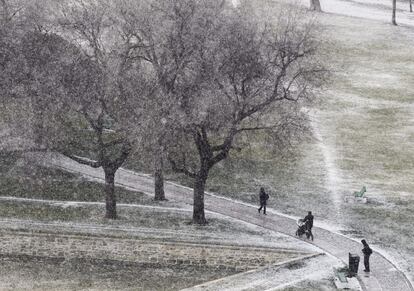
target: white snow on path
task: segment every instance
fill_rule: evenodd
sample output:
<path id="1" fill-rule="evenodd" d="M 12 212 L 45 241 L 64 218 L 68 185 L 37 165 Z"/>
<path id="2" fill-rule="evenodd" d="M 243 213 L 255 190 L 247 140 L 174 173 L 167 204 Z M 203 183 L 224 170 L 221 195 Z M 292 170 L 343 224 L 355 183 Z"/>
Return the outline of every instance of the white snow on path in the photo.
<path id="1" fill-rule="evenodd" d="M 342 180 L 341 176 L 340 171 L 336 165 L 336 155 L 334 147 L 329 145 L 327 141 L 323 139 L 322 132 L 323 130 L 320 123 L 316 117 L 317 112 L 309 112 L 310 119 L 310 123 L 313 130 L 314 135 L 317 140 L 323 156 L 324 158 L 324 162 L 327 173 L 326 190 L 328 188 L 331 199 L 336 210 L 338 212 L 340 211 L 342 202 L 341 191 Z"/>

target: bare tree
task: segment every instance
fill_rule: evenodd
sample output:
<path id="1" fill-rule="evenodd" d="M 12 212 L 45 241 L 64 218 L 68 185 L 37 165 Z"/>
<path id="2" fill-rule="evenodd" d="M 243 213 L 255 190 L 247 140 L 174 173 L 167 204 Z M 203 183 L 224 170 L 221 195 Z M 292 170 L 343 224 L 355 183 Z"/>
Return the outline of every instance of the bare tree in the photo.
<path id="1" fill-rule="evenodd" d="M 38 31 L 38 27 L 33 19 L 38 19 L 32 16 L 36 13 L 33 6 L 36 1 L 12 0 L 0 0 L 0 83 L 1 105 L 8 114 L 3 114 L 3 118 L 8 127 L 12 128 L 12 133 L 5 139 L 12 138 L 26 139 L 25 145 L 16 146 L 22 150 L 33 150 L 38 147 L 33 147 L 29 140 L 33 138 L 32 133 L 33 133 L 31 121 L 34 116 L 41 118 L 41 114 L 34 115 L 33 109 L 36 105 L 27 93 L 28 76 L 32 75 L 25 70 L 29 68 L 26 62 L 22 41 L 27 32 Z M 11 144 L 2 150 L 17 150 L 14 145 L 10 148 Z M 23 121 L 20 117 L 22 114 L 26 117 Z M 34 124 L 42 124 L 36 122 Z M 5 145 L 8 144 L 6 140 Z"/>
<path id="2" fill-rule="evenodd" d="M 42 108 L 36 110 L 36 114 L 42 114 L 42 127 L 38 128 L 39 134 L 43 139 L 42 143 L 45 148 L 57 151 L 80 163 L 96 168 L 102 167 L 105 174 L 106 210 L 106 217 L 113 219 L 117 218 L 114 185 L 115 173 L 127 158 L 131 150 L 131 145 L 124 132 L 115 126 L 110 110 L 111 102 L 105 98 L 107 84 L 105 79 L 105 75 L 99 63 L 84 54 L 80 48 L 53 33 L 37 32 L 31 32 L 26 34 L 21 44 L 27 70 L 25 82 L 26 92 L 35 100 L 33 104 L 41 104 Z"/>
<path id="3" fill-rule="evenodd" d="M 104 1 L 86 1 L 78 0 L 67 4 L 59 2 L 57 10 L 62 13 L 57 17 L 60 26 L 54 28 L 56 33 L 44 31 L 30 34 L 26 37 L 25 55 L 31 77 L 26 79 L 28 91 L 42 106 L 42 112 L 47 112 L 42 126 L 39 130 L 45 139 L 44 143 L 47 148 L 59 151 L 77 162 L 96 168 L 102 167 L 105 174 L 106 218 L 116 219 L 115 173 L 131 153 L 133 140 L 129 133 L 130 129 L 120 126 L 120 121 L 128 113 L 122 103 L 128 94 L 140 94 L 140 79 L 136 78 L 134 59 L 131 55 L 136 47 L 130 36 L 121 33 L 116 18 L 113 14 L 112 6 Z"/>
<path id="4" fill-rule="evenodd" d="M 66 128 L 66 132 L 71 131 L 72 135 L 66 134 L 70 139 L 65 138 L 61 140 L 60 147 L 55 147 L 57 151 L 80 163 L 96 168 L 102 167 L 105 176 L 106 218 L 113 219 L 117 219 L 115 188 L 115 175 L 117 170 L 121 167 L 128 157 L 132 149 L 132 145 L 127 133 L 121 128 L 117 127 L 116 122 L 110 110 L 111 106 L 111 102 L 102 98 L 106 94 L 105 90 L 106 80 L 102 75 L 102 71 L 97 68 L 93 68 L 95 64 L 91 63 L 89 59 L 80 59 L 80 61 L 65 68 L 66 74 L 64 74 L 64 93 L 67 101 L 63 103 L 61 109 L 66 108 L 71 115 L 60 114 L 60 124 L 64 124 Z M 70 121 L 74 115 L 83 126 Z"/>
<path id="5" fill-rule="evenodd" d="M 241 133 L 261 130 L 270 132 L 283 141 L 303 129 L 305 117 L 301 110 L 302 101 L 311 99 L 313 88 L 322 82 L 326 71 L 317 61 L 316 55 L 318 44 L 312 33 L 314 26 L 309 22 L 301 26 L 297 19 L 289 18 L 279 22 L 277 28 L 268 23 L 263 24 L 239 14 L 234 10 L 226 8 L 222 1 L 187 0 L 183 1 L 154 1 L 151 8 L 151 17 L 153 21 L 149 20 L 145 29 L 136 30 L 142 43 L 147 45 L 141 52 L 141 59 L 151 65 L 157 77 L 158 85 L 164 96 L 175 102 L 166 115 L 172 119 L 167 123 L 174 132 L 175 141 L 167 148 L 169 161 L 173 169 L 194 179 L 193 222 L 200 224 L 206 223 L 204 208 L 204 192 L 209 173 L 213 166 L 227 158 Z"/>
<path id="6" fill-rule="evenodd" d="M 146 129 L 145 133 L 136 128 L 141 139 L 140 149 L 144 156 L 150 156 L 150 162 L 153 166 L 155 200 L 165 200 L 164 181 L 164 173 L 166 154 L 176 127 L 176 120 L 174 115 L 177 106 L 174 97 L 175 86 L 180 82 L 177 78 L 181 71 L 181 66 L 177 63 L 179 56 L 172 56 L 166 47 L 174 46 L 174 40 L 170 37 L 179 29 L 173 19 L 168 18 L 169 11 L 173 11 L 175 5 L 188 7 L 189 1 L 178 2 L 174 1 L 167 3 L 167 1 L 130 1 L 126 0 L 118 4 L 117 12 L 123 35 L 129 35 L 139 49 L 130 56 L 140 61 L 140 66 L 135 68 L 145 75 L 146 89 L 141 90 L 147 92 L 145 99 L 149 110 L 145 110 Z M 142 102 L 142 96 L 136 100 L 124 100 L 128 107 L 134 108 Z M 130 121 L 136 125 L 134 118 L 135 114 L 131 114 Z M 171 31 L 170 23 L 173 27 Z M 142 111 L 137 114 L 142 115 Z"/>

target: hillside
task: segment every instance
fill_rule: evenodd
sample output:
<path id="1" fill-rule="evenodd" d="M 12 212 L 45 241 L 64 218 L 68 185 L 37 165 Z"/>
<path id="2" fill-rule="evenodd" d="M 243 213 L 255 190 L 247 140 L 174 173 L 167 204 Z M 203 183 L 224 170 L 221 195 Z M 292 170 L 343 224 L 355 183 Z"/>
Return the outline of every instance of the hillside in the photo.
<path id="1" fill-rule="evenodd" d="M 268 152 L 269 145 L 259 144 L 225 162 L 221 168 L 217 168 L 210 182 L 210 189 L 251 202 L 255 201 L 259 187 L 263 185 L 271 191 L 271 206 L 282 212 L 301 216 L 309 210 L 315 212 L 317 217 L 344 231 L 357 237 L 363 237 L 392 253 L 409 269 L 414 263 L 414 246 L 410 223 L 414 218 L 414 142 L 414 90 L 411 85 L 414 80 L 414 62 L 411 49 L 414 44 L 414 14 L 400 13 L 401 26 L 394 27 L 389 22 L 390 8 L 377 1 L 330 1 L 325 7 L 328 12 L 315 15 L 322 30 L 320 37 L 325 43 L 326 58 L 334 75 L 326 90 L 319 97 L 320 103 L 310 110 L 313 140 L 304 144 L 287 158 Z M 370 203 L 364 205 L 344 204 L 344 197 L 360 190 L 365 184 Z M 258 12 L 264 17 L 272 17 L 280 12 L 279 1 L 260 1 Z M 323 8 L 328 1 L 321 1 Z"/>

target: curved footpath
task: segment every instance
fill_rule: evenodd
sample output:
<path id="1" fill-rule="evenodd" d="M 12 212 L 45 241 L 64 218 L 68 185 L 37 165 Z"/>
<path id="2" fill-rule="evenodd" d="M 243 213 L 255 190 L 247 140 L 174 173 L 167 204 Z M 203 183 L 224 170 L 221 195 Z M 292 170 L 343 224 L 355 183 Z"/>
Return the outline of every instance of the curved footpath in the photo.
<path id="1" fill-rule="evenodd" d="M 297 227 L 295 219 L 276 212 L 269 208 L 267 216 L 258 214 L 256 205 L 251 205 L 212 194 L 205 193 L 205 208 L 210 211 L 215 212 L 244 221 L 255 224 L 274 231 L 289 235 L 293 235 Z M 376 251 L 371 257 L 371 272 L 370 276 L 360 273 L 360 279 L 362 286 L 365 290 L 386 291 L 413 291 L 414 289 L 412 285 L 405 275 L 393 263 Z M 352 239 L 319 226 L 315 223 L 314 231 L 315 239 L 313 242 L 309 242 L 344 262 L 348 262 L 348 252 L 360 254 L 362 247 L 360 242 Z M 104 176 L 102 169 L 94 169 L 90 167 L 81 165 L 71 160 L 56 154 L 41 154 L 31 156 L 38 162 L 47 165 L 61 168 L 71 172 L 76 172 L 88 177 L 90 179 L 102 182 Z M 153 179 L 147 175 L 143 175 L 124 169 L 120 169 L 117 174 L 116 181 L 118 185 L 136 190 L 151 195 L 153 194 Z M 192 203 L 192 189 L 172 183 L 166 182 L 165 187 L 167 198 L 186 203 Z M 360 264 L 360 270 L 363 270 L 363 261 Z"/>

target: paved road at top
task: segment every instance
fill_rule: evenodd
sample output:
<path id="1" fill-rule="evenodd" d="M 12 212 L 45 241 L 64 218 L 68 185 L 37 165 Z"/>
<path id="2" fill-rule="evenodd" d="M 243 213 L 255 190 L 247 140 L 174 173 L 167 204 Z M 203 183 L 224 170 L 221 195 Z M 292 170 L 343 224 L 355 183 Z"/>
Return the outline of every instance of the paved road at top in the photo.
<path id="1" fill-rule="evenodd" d="M 271 230 L 293 236 L 297 227 L 295 220 L 269 209 L 267 217 L 258 213 L 256 206 L 236 201 L 210 194 L 205 194 L 205 208 L 210 211 L 222 214 L 237 219 L 258 225 Z M 375 251 L 371 258 L 371 273 L 369 277 L 360 272 L 360 277 L 364 289 L 376 291 L 413 291 L 414 289 L 406 277 L 394 264 Z M 315 240 L 311 243 L 344 262 L 348 262 L 348 252 L 356 253 L 362 256 L 361 252 L 362 246 L 360 242 L 317 226 L 317 222 L 314 230 Z M 94 169 L 90 167 L 81 165 L 73 161 L 54 154 L 49 154 L 45 160 L 44 154 L 37 158 L 42 159 L 48 164 L 73 172 L 79 173 L 93 179 L 102 181 L 104 176 L 102 169 Z M 152 195 L 154 192 L 153 179 L 149 176 L 136 173 L 128 170 L 121 169 L 117 171 L 116 180 L 118 185 L 130 188 L 145 193 Z M 188 203 L 192 203 L 192 189 L 172 183 L 165 183 L 165 188 L 167 199 Z M 361 260 L 360 267 L 360 271 L 364 268 Z"/>

